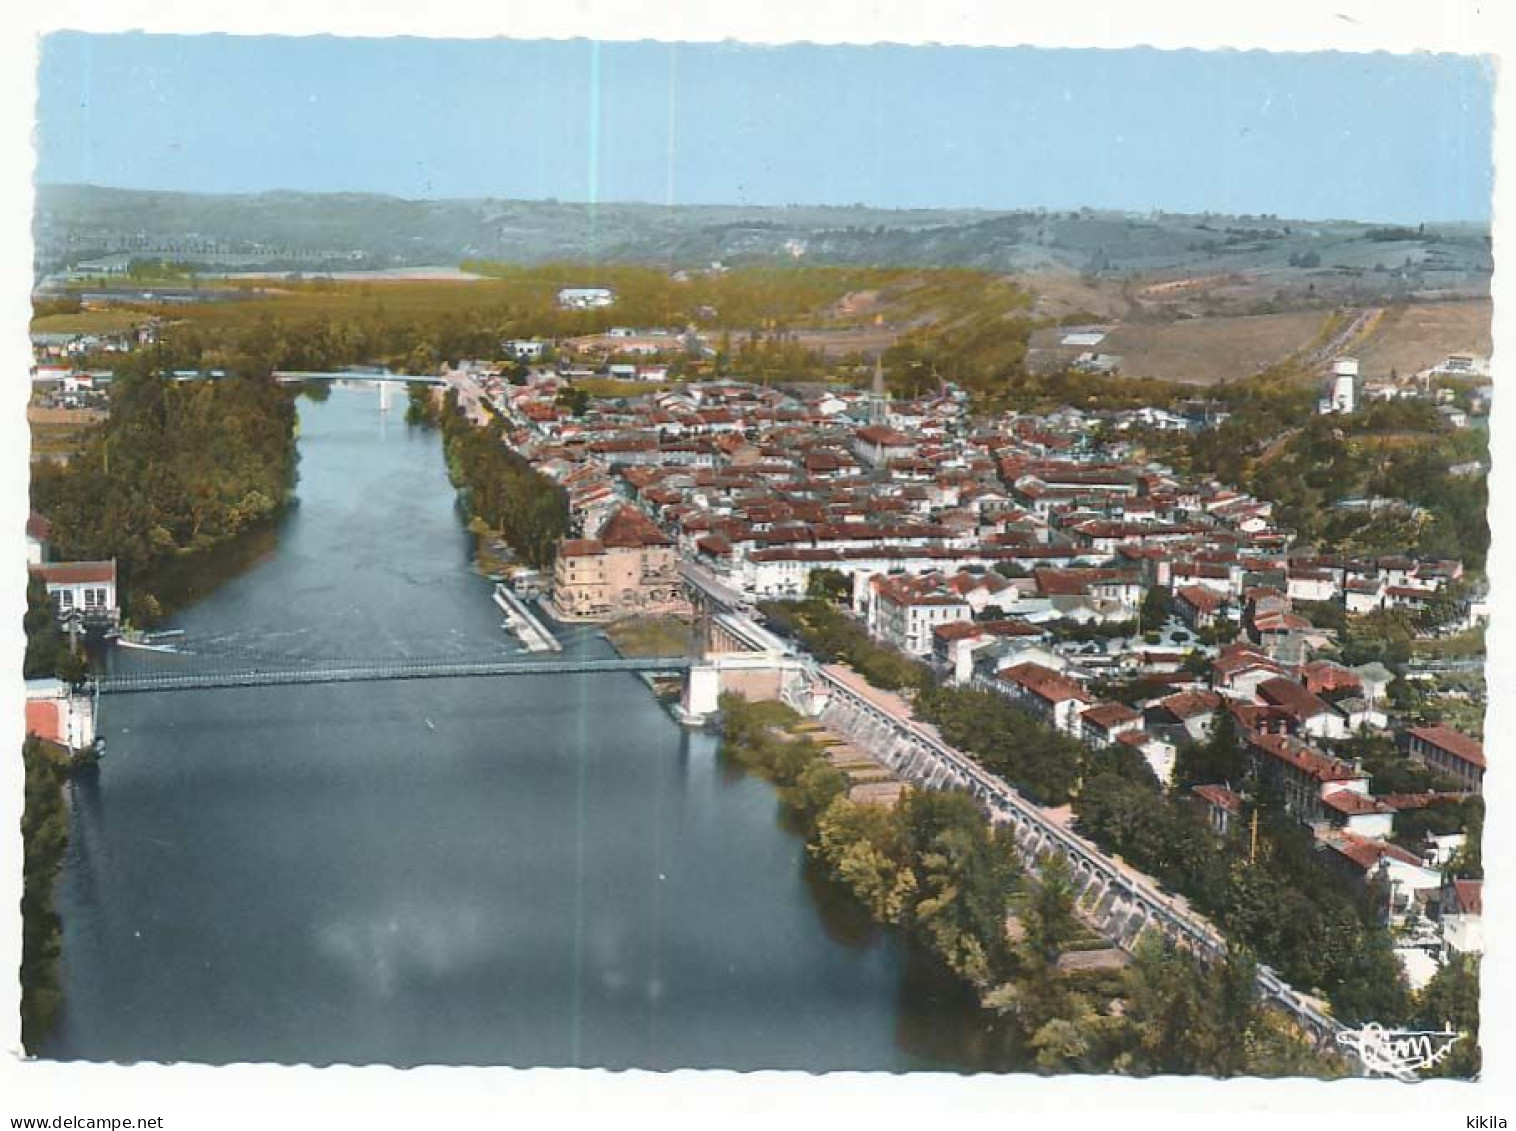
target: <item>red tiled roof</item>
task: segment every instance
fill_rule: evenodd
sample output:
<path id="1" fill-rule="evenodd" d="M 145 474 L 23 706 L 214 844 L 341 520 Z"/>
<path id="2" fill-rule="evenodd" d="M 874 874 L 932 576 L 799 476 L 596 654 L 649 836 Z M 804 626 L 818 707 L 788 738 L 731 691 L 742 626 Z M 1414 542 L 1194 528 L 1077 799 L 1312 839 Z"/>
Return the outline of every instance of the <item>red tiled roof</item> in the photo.
<path id="1" fill-rule="evenodd" d="M 1082 702 L 1089 702 L 1089 696 L 1077 683 L 1059 673 L 1033 662 L 1023 662 L 999 672 L 999 679 L 1019 685 L 1037 696 L 1050 702 L 1059 702 L 1076 699 Z"/>
<path id="2" fill-rule="evenodd" d="M 1355 780 L 1365 777 L 1364 773 L 1347 763 L 1331 757 L 1302 742 L 1281 735 L 1253 733 L 1249 737 L 1249 743 L 1253 748 L 1286 764 L 1322 783 Z"/>
<path id="3" fill-rule="evenodd" d="M 1346 816 L 1392 812 L 1389 807 L 1372 798 L 1348 789 L 1342 789 L 1322 796 L 1322 803 Z"/>
<path id="4" fill-rule="evenodd" d="M 1456 879 L 1452 883 L 1459 908 L 1466 913 L 1476 915 L 1482 915 L 1482 880 Z"/>
<path id="5" fill-rule="evenodd" d="M 1223 598 L 1213 590 L 1203 586 L 1194 585 L 1180 588 L 1175 597 L 1183 600 L 1198 612 L 1202 614 L 1214 613 L 1223 605 Z"/>
<path id="6" fill-rule="evenodd" d="M 983 627 L 975 622 L 964 620 L 937 625 L 933 630 L 934 636 L 946 641 L 966 639 L 983 634 Z"/>
<path id="7" fill-rule="evenodd" d="M 1214 692 L 1205 690 L 1193 690 L 1178 693 L 1167 697 L 1159 701 L 1158 706 L 1166 710 L 1176 718 L 1184 720 L 1214 713 L 1221 706 L 1222 698 Z"/>
<path id="8" fill-rule="evenodd" d="M 1405 793 L 1381 795 L 1379 800 L 1392 809 L 1398 811 L 1421 809 L 1434 805 L 1455 802 L 1463 799 L 1469 795 L 1459 792 L 1445 792 L 1429 791 L 1421 793 Z"/>
<path id="9" fill-rule="evenodd" d="M 1081 719 L 1103 729 L 1108 730 L 1119 725 L 1136 721 L 1140 719 L 1139 713 L 1127 705 L 1117 702 L 1108 702 L 1098 704 L 1085 710 L 1081 715 Z"/>
<path id="10" fill-rule="evenodd" d="M 671 545 L 670 541 L 647 516 L 633 506 L 623 505 L 605 522 L 600 531 L 599 539 L 607 548 L 634 548 L 652 545 Z"/>
<path id="11" fill-rule="evenodd" d="M 1366 838 L 1349 833 L 1338 833 L 1327 839 L 1326 843 L 1366 872 L 1376 867 L 1382 858 L 1388 857 L 1413 866 L 1425 867 L 1424 862 L 1412 854 L 1397 846 L 1383 841 Z"/>
<path id="12" fill-rule="evenodd" d="M 1407 733 L 1456 757 L 1481 769 L 1487 768 L 1482 743 L 1450 727 L 1438 725 L 1409 728 Z"/>
<path id="13" fill-rule="evenodd" d="M 1233 814 L 1241 814 L 1243 801 L 1240 795 L 1228 788 L 1218 784 L 1201 784 L 1193 787 L 1192 792 L 1211 804 Z"/>
<path id="14" fill-rule="evenodd" d="M 29 566 L 30 572 L 50 584 L 69 585 L 95 583 L 115 583 L 117 574 L 115 560 L 105 561 L 84 561 L 49 563 Z"/>
<path id="15" fill-rule="evenodd" d="M 1297 718 L 1303 720 L 1330 712 L 1327 704 L 1300 684 L 1282 677 L 1274 677 L 1259 684 L 1257 689 L 1259 696 L 1267 702 L 1285 709 Z"/>

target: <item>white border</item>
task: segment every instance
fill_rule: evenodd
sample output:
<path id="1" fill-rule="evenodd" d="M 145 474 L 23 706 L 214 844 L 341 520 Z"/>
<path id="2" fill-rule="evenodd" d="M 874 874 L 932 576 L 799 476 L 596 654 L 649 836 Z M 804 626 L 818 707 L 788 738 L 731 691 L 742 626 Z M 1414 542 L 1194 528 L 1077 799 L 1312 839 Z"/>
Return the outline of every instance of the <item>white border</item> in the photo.
<path id="1" fill-rule="evenodd" d="M 222 0 L 159 0 L 149 6 L 31 0 L 8 12 L 0 80 L 0 121 L 8 160 L 0 168 L 0 330 L 10 364 L 0 461 L 0 560 L 17 563 L 1 585 L 0 634 L 19 667 L 27 445 L 23 417 L 30 262 L 31 131 L 37 34 L 52 30 L 272 33 L 557 38 L 921 43 L 1109 47 L 1133 46 L 1501 54 L 1506 26 L 1497 5 L 1468 0 L 1272 0 L 1268 3 L 1061 0 L 1045 4 L 910 0 L 840 3 L 835 0 L 665 0 L 657 5 L 596 0 L 461 2 L 282 0 L 232 4 Z M 693 1073 L 674 1074 L 446 1069 L 410 1070 L 58 1066 L 0 1056 L 0 1119 L 20 1114 L 167 1114 L 166 1128 L 203 1125 L 196 1112 L 217 1112 L 216 1126 L 267 1126 L 272 1123 L 355 1125 L 410 1126 L 419 1112 L 450 1112 L 448 1123 L 472 1124 L 469 1113 L 539 1110 L 582 1112 L 806 1111 L 825 1108 L 829 1122 L 867 1114 L 869 1125 L 973 1114 L 1060 1113 L 1076 1125 L 1114 1118 L 1157 1126 L 1153 1112 L 1233 1111 L 1250 1124 L 1288 1112 L 1376 1112 L 1375 1124 L 1462 1128 L 1465 1114 L 1516 1116 L 1506 1081 L 1512 1064 L 1511 1027 L 1496 1003 L 1516 1003 L 1508 960 L 1485 964 L 1485 1079 L 1477 1085 L 1170 1081 L 1065 1078 Z M 1488 793 L 1497 816 L 1487 831 L 1486 854 L 1496 870 L 1513 855 L 1505 812 L 1512 792 L 1502 736 L 1513 729 L 1512 602 L 1497 584 L 1490 658 L 1492 762 Z M 19 759 L 2 757 L 0 772 L 0 972 L 16 969 L 19 933 Z M 1502 221 L 1510 186 L 1496 171 L 1496 367 L 1514 339 Z M 1497 881 L 1486 894 L 1487 936 L 1499 955 L 1510 945 L 1508 883 Z M 1493 505 L 1491 575 L 1512 576 L 1511 506 Z M 14 678 L 0 681 L 0 706 L 19 745 L 22 689 Z M 15 982 L 0 974 L 0 1015 L 14 1049 Z M 1496 442 L 1491 497 L 1510 497 L 1516 482 Z M 1499 83 L 1496 123 L 1512 121 L 1510 84 Z M 1496 130 L 1497 165 L 1504 170 L 1513 143 L 1508 131 Z M 1503 438 L 1507 413 L 1501 393 L 1494 436 Z"/>

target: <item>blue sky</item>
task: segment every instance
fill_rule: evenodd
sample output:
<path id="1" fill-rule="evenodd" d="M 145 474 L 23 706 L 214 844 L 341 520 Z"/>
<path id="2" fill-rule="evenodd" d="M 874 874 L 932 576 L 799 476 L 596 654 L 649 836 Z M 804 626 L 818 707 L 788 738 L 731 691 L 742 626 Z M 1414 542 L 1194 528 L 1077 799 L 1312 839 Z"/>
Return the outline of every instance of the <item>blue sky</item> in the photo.
<path id="1" fill-rule="evenodd" d="M 1105 207 L 1397 221 L 1489 219 L 1492 186 L 1490 69 L 1477 59 L 1441 56 L 888 47 L 752 47 L 735 45 L 59 34 L 44 39 L 39 77 L 37 178 L 40 182 L 217 192 L 277 189 L 378 192 L 407 197 L 480 197 L 688 203 L 865 204 L 887 207 Z"/>

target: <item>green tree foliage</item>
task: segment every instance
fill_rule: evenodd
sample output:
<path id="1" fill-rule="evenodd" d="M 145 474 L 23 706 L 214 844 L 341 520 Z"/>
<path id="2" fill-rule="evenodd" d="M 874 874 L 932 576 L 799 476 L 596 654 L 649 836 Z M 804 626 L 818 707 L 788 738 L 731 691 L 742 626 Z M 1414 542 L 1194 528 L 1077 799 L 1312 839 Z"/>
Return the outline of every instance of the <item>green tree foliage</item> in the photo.
<path id="1" fill-rule="evenodd" d="M 775 783 L 783 800 L 807 822 L 812 822 L 847 790 L 847 778 L 824 758 L 820 749 L 808 736 L 786 734 L 783 729 L 799 723 L 799 717 L 789 708 L 777 702 L 750 702 L 737 695 L 724 695 L 720 703 L 723 733 L 723 754 L 747 770 Z"/>
<path id="2" fill-rule="evenodd" d="M 1456 955 L 1443 965 L 1416 997 L 1415 1022 L 1418 1028 L 1437 1031 L 1448 1029 L 1464 1035 L 1444 1060 L 1423 1074 L 1432 1077 L 1473 1078 L 1479 1074 L 1481 1063 L 1479 1043 L 1480 1018 L 1479 1001 L 1480 959 L 1474 955 Z"/>
<path id="3" fill-rule="evenodd" d="M 527 563 L 539 569 L 552 563 L 556 542 L 569 531 L 568 501 L 565 492 L 506 444 L 497 421 L 486 427 L 471 424 L 461 410 L 455 391 L 449 390 L 441 417 L 447 462 L 454 484 L 464 490 L 470 514 L 501 534 Z"/>
<path id="4" fill-rule="evenodd" d="M 874 641 L 863 626 L 852 620 L 829 600 L 812 597 L 798 602 L 775 601 L 762 603 L 759 607 L 777 632 L 801 640 L 815 657 L 825 663 L 845 662 L 876 687 L 888 690 L 919 687 L 928 677 L 927 668 L 888 646 Z"/>
<path id="5" fill-rule="evenodd" d="M 22 1041 L 28 1052 L 36 1053 L 38 1042 L 48 1034 L 61 1000 L 57 974 L 61 926 L 52 901 L 54 883 L 68 839 L 68 818 L 62 789 L 69 770 L 66 754 L 58 746 L 30 737 L 23 743 L 24 779 L 24 805 L 21 823 L 23 846 L 23 890 L 21 903 L 23 931 L 20 977 L 22 992 Z"/>
<path id="6" fill-rule="evenodd" d="M 1146 588 L 1139 615 L 1139 623 L 1143 629 L 1148 630 L 1162 627 L 1172 613 L 1172 601 L 1169 591 L 1161 585 L 1153 585 Z"/>
<path id="7" fill-rule="evenodd" d="M 947 743 L 972 754 L 980 763 L 1041 804 L 1060 805 L 1068 801 L 1080 776 L 1088 750 L 1081 744 L 1042 725 L 1038 720 L 991 691 L 934 685 L 925 686 L 914 701 L 917 714 L 937 726 Z"/>
<path id="8" fill-rule="evenodd" d="M 1204 743 L 1187 743 L 1179 747 L 1176 758 L 1173 785 L 1176 795 L 1185 796 L 1197 784 L 1228 784 L 1234 789 L 1242 787 L 1246 774 L 1245 760 L 1239 742 L 1235 718 L 1230 711 L 1224 710 L 1219 713 L 1210 736 Z"/>
<path id="9" fill-rule="evenodd" d="M 23 623 L 26 639 L 23 673 L 25 679 L 57 677 L 72 684 L 83 677 L 83 662 L 71 653 L 68 639 L 58 626 L 54 607 L 47 595 L 45 583 L 38 577 L 30 575 L 27 588 L 27 607 Z"/>
<path id="10" fill-rule="evenodd" d="M 590 395 L 585 389 L 572 386 L 568 386 L 559 391 L 555 404 L 566 411 L 575 418 L 583 417 L 590 404 Z"/>
<path id="11" fill-rule="evenodd" d="M 1045 966 L 1054 964 L 1066 945 L 1078 933 L 1079 927 L 1074 912 L 1075 896 L 1066 862 L 1061 855 L 1050 855 L 1042 863 L 1041 870 L 1026 902 L 1022 916 L 1022 923 L 1025 933 L 1024 946 L 1035 962 Z"/>
<path id="12" fill-rule="evenodd" d="M 408 402 L 406 414 L 406 421 L 408 425 L 433 428 L 439 424 L 441 418 L 436 390 L 431 386 L 411 382 L 407 387 Z"/>
<path id="13" fill-rule="evenodd" d="M 293 482 L 295 462 L 293 401 L 291 395 L 266 377 L 234 376 L 218 380 L 176 382 L 156 375 L 150 360 L 137 354 L 113 384 L 110 420 L 95 431 L 80 454 L 66 464 L 46 463 L 33 467 L 32 496 L 34 508 L 50 517 L 57 551 L 65 559 L 118 559 L 128 580 L 173 557 L 205 550 L 274 515 L 284 504 Z"/>
<path id="14" fill-rule="evenodd" d="M 807 582 L 807 597 L 840 604 L 848 600 L 852 591 L 850 575 L 841 571 L 822 568 L 811 569 Z"/>

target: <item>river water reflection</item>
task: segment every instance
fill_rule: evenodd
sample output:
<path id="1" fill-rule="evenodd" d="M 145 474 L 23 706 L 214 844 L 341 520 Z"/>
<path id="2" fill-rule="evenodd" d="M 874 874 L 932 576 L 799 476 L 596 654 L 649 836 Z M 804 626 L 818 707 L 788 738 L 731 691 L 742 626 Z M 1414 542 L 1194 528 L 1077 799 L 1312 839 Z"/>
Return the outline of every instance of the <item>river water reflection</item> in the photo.
<path id="1" fill-rule="evenodd" d="M 806 865 L 803 840 L 786 825 L 771 787 L 722 766 L 714 737 L 678 728 L 635 676 L 623 674 L 228 690 L 109 698 L 102 709 L 109 754 L 96 776 L 72 784 L 73 836 L 57 891 L 64 933 L 64 1010 L 44 1055 L 69 1059 L 841 1069 L 1006 1068 L 968 995 L 895 932 L 879 929 Z M 513 648 L 483 580 L 468 570 L 469 549 L 434 433 L 410 430 L 356 389 L 302 407 L 300 499 L 272 538 L 254 539 L 241 572 L 216 562 L 219 587 L 174 615 L 188 648 L 233 658 L 475 655 Z M 567 630 L 570 652 L 610 654 L 593 629 Z"/>

